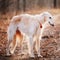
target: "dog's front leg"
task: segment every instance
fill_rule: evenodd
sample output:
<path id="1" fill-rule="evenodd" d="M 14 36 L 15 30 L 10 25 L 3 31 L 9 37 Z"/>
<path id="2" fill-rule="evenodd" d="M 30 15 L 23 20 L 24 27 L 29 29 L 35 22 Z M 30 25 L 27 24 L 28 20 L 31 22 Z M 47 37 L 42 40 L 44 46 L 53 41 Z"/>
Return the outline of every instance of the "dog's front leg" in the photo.
<path id="1" fill-rule="evenodd" d="M 40 53 L 40 42 L 39 37 L 36 37 L 35 42 L 35 47 L 38 57 L 42 57 Z"/>
<path id="2" fill-rule="evenodd" d="M 33 48 L 33 37 L 29 37 L 28 43 L 28 47 L 29 51 L 28 49 L 30 57 L 34 57 Z"/>
<path id="3" fill-rule="evenodd" d="M 38 39 L 36 43 L 37 43 L 37 47 L 36 45 L 37 48 L 37 51 L 38 57 L 43 57 L 40 52 L 40 40 Z"/>

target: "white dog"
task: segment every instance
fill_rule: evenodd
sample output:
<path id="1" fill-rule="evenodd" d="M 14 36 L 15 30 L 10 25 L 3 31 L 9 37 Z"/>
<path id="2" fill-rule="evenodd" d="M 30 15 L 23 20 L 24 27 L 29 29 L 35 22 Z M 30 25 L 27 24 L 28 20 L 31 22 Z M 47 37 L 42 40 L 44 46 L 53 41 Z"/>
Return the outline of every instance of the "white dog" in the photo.
<path id="1" fill-rule="evenodd" d="M 40 54 L 40 42 L 41 36 L 39 40 L 39 38 L 41 29 L 39 28 L 42 28 L 42 24 L 43 24 L 47 21 L 50 25 L 54 26 L 53 20 L 53 16 L 49 13 L 47 12 L 43 12 L 43 13 L 36 15 L 23 14 L 19 15 L 13 17 L 10 24 L 8 28 L 7 35 L 8 33 L 8 50 L 7 53 L 9 53 L 10 46 L 9 48 L 9 46 L 12 45 L 13 45 L 13 47 L 10 52 L 12 54 L 13 54 L 15 50 L 18 43 L 17 43 L 20 39 L 20 43 L 22 43 L 21 39 L 22 40 L 23 40 L 25 36 L 26 37 L 29 39 L 25 39 L 28 41 L 28 45 L 29 53 L 30 57 L 34 57 L 33 48 L 34 41 L 33 42 L 35 36 L 37 38 L 35 40 L 38 40 L 38 43 L 36 47 L 37 52 L 38 56 L 42 56 Z M 12 43 L 10 43 L 14 40 L 16 42 Z M 19 37 L 18 38 L 17 40 L 16 37 L 18 36 L 21 36 Z M 41 34 L 42 36 L 42 31 Z M 14 37 L 15 37 L 15 38 L 14 39 Z"/>

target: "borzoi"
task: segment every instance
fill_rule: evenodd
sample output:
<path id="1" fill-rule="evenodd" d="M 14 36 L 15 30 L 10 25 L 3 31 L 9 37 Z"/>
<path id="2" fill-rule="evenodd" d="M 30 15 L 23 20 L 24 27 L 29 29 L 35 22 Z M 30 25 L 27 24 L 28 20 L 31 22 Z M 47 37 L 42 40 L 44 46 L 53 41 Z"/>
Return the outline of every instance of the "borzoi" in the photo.
<path id="1" fill-rule="evenodd" d="M 33 41 L 35 36 L 37 36 L 39 37 L 35 40 L 38 40 L 39 43 L 37 47 L 36 48 L 38 56 L 42 56 L 40 54 L 40 39 L 39 38 L 42 26 L 42 23 L 43 25 L 46 21 L 52 26 L 54 26 L 53 20 L 53 16 L 49 13 L 47 12 L 43 12 L 43 13 L 36 15 L 23 14 L 19 15 L 13 17 L 10 24 L 8 28 L 7 35 L 8 33 L 8 47 L 7 51 L 8 49 L 7 53 L 9 53 L 10 45 L 13 45 L 11 50 L 10 53 L 13 54 L 15 50 L 18 43 L 17 44 L 17 40 L 20 41 L 18 40 L 23 40 L 24 35 L 26 37 L 28 37 L 28 39 L 25 39 L 28 41 L 28 45 L 29 53 L 30 57 L 34 57 L 33 48 L 34 41 L 33 43 Z M 19 35 L 21 36 L 16 40 L 16 36 Z M 14 40 L 16 42 L 12 43 L 10 43 Z M 22 41 L 19 42 L 22 43 Z M 40 38 L 41 38 L 41 37 L 40 36 Z"/>

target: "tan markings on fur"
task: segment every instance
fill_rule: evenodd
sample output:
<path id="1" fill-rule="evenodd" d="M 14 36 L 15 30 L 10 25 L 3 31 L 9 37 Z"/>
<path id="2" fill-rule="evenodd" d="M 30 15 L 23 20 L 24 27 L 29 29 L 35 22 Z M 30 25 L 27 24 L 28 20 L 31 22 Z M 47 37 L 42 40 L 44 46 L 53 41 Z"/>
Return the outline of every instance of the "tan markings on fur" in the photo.
<path id="1" fill-rule="evenodd" d="M 16 33 L 16 38 L 19 38 L 17 39 L 16 39 L 20 47 L 21 47 L 23 38 L 23 36 L 19 30 L 17 28 Z"/>
<path id="2" fill-rule="evenodd" d="M 18 19 L 14 21 L 15 24 L 19 23 L 21 20 L 19 17 Z"/>
<path id="3" fill-rule="evenodd" d="M 20 37 L 21 40 L 23 37 L 23 36 L 19 30 L 17 28 L 16 33 L 16 38 L 17 36 Z"/>

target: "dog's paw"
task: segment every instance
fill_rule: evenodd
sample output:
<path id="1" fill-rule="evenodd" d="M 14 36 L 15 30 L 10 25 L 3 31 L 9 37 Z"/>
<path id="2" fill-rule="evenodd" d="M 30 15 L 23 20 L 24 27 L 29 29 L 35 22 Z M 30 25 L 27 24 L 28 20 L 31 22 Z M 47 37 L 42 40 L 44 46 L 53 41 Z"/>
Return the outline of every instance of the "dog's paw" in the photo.
<path id="1" fill-rule="evenodd" d="M 38 57 L 44 57 L 42 55 L 38 55 Z"/>
<path id="2" fill-rule="evenodd" d="M 32 55 L 29 55 L 30 58 L 34 58 L 36 56 Z"/>
<path id="3" fill-rule="evenodd" d="M 10 53 L 6 53 L 6 56 L 11 56 L 11 54 Z"/>

